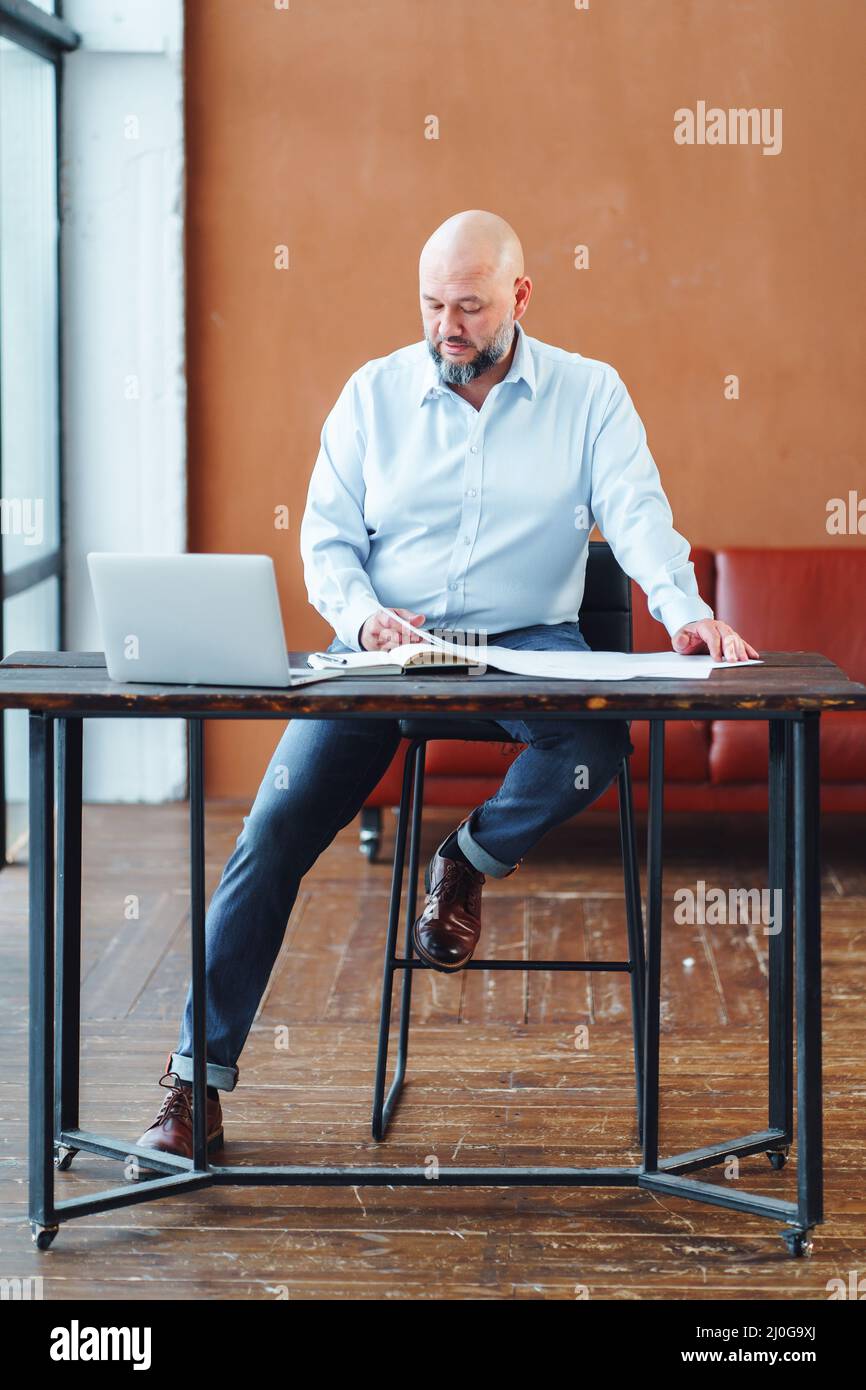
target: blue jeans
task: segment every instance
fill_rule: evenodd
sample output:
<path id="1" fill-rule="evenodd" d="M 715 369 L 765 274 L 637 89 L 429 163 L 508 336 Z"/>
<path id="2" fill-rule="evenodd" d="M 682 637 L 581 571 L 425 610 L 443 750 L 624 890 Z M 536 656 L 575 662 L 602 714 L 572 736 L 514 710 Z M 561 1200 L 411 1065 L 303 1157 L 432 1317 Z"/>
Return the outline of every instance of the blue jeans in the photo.
<path id="1" fill-rule="evenodd" d="M 208 1085 L 232 1091 L 238 1079 L 237 1063 L 284 937 L 301 880 L 334 838 L 357 814 L 390 765 L 401 741 L 397 718 L 292 719 L 284 730 L 212 899 L 206 916 Z M 548 831 L 586 808 L 609 787 L 625 754 L 632 751 L 627 721 L 536 718 L 496 720 L 507 733 L 528 746 L 508 766 L 498 791 L 473 811 L 459 831 L 458 842 L 467 859 L 486 875 L 504 878 Z M 516 649 L 589 650 L 576 621 L 553 625 L 539 624 L 490 637 L 490 642 Z M 187 997 L 178 1046 L 168 1066 L 182 1079 L 192 1081 L 191 992 Z M 328 651 L 350 650 L 335 638 Z"/>

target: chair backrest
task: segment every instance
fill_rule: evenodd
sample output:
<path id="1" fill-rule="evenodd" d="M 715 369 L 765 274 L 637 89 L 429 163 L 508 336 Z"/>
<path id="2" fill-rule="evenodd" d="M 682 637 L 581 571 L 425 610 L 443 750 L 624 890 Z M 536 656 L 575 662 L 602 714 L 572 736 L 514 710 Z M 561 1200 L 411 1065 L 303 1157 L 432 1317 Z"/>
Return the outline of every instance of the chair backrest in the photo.
<path id="1" fill-rule="evenodd" d="M 608 543 L 590 541 L 586 572 L 584 594 L 579 616 L 581 630 L 590 647 L 594 650 L 630 652 L 632 648 L 632 622 L 631 587 L 629 578 L 619 565 Z"/>

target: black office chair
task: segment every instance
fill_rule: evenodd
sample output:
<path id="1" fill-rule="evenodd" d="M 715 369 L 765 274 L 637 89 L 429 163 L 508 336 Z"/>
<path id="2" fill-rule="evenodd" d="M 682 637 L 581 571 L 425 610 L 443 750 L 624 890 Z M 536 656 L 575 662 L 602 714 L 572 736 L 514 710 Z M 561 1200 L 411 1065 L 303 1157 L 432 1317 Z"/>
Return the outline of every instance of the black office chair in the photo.
<path id="1" fill-rule="evenodd" d="M 405 759 L 392 876 L 372 1120 L 373 1138 L 383 1139 L 403 1086 L 408 1049 L 413 969 L 430 967 L 413 955 L 413 927 L 417 914 L 416 907 L 426 747 L 434 739 L 517 743 L 494 720 L 475 718 L 444 720 L 420 717 L 400 719 L 401 734 L 410 740 Z M 617 971 L 630 973 L 638 1129 L 641 1134 L 642 1110 L 644 991 L 644 933 L 629 757 L 624 757 L 618 773 L 618 796 L 627 928 L 628 960 L 623 962 L 472 960 L 465 969 L 506 970 Z M 605 542 L 590 542 L 583 603 L 579 615 L 581 631 L 592 649 L 630 651 L 632 646 L 631 585 Z M 386 1100 L 385 1091 L 394 973 L 404 970 L 396 1069 Z M 407 830 L 409 841 L 409 878 L 405 922 L 405 956 L 397 957 L 396 946 L 403 886 Z"/>

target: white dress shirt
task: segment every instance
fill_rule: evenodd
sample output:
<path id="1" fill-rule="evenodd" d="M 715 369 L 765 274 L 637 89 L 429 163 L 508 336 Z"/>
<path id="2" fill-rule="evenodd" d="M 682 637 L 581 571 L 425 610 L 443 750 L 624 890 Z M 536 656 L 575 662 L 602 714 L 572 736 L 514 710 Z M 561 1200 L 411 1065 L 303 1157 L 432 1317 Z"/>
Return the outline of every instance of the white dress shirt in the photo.
<path id="1" fill-rule="evenodd" d="M 346 646 L 358 651 L 361 625 L 381 607 L 400 607 L 425 614 L 424 627 L 467 630 L 489 636 L 527 625 L 577 620 L 582 600 L 590 530 L 597 521 L 619 564 L 646 592 L 650 611 L 673 634 L 686 623 L 714 615 L 699 595 L 687 540 L 677 532 L 641 420 L 617 372 L 611 366 L 533 339 L 517 323 L 517 346 L 508 375 L 491 389 L 479 411 L 442 383 L 424 340 L 365 364 L 351 376 L 323 425 L 320 451 L 311 477 L 300 539 L 308 597 Z"/>

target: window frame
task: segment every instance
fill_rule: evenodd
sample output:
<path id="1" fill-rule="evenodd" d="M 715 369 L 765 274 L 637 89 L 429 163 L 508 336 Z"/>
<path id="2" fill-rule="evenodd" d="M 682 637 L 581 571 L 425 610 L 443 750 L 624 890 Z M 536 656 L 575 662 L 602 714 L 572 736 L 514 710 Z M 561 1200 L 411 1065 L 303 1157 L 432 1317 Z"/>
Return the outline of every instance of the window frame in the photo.
<path id="1" fill-rule="evenodd" d="M 55 161 L 54 178 L 58 233 L 56 247 L 57 323 L 58 327 L 55 369 L 57 386 L 56 449 L 57 468 L 56 491 L 59 513 L 58 544 L 52 552 L 3 575 L 3 537 L 0 531 L 0 654 L 3 650 L 5 635 L 5 601 L 54 576 L 58 578 L 58 644 L 63 648 L 65 629 L 64 602 L 65 598 L 64 569 L 65 543 L 63 518 L 64 506 L 62 319 L 60 228 L 62 220 L 60 180 L 61 155 L 62 70 L 64 56 L 81 45 L 80 35 L 58 14 L 51 14 L 27 0 L 0 0 L 0 37 L 51 63 L 55 71 Z M 5 722 L 0 710 L 0 869 L 6 865 L 7 806 L 6 794 Z M 3 454 L 2 419 L 0 415 L 0 497 L 3 493 Z"/>

